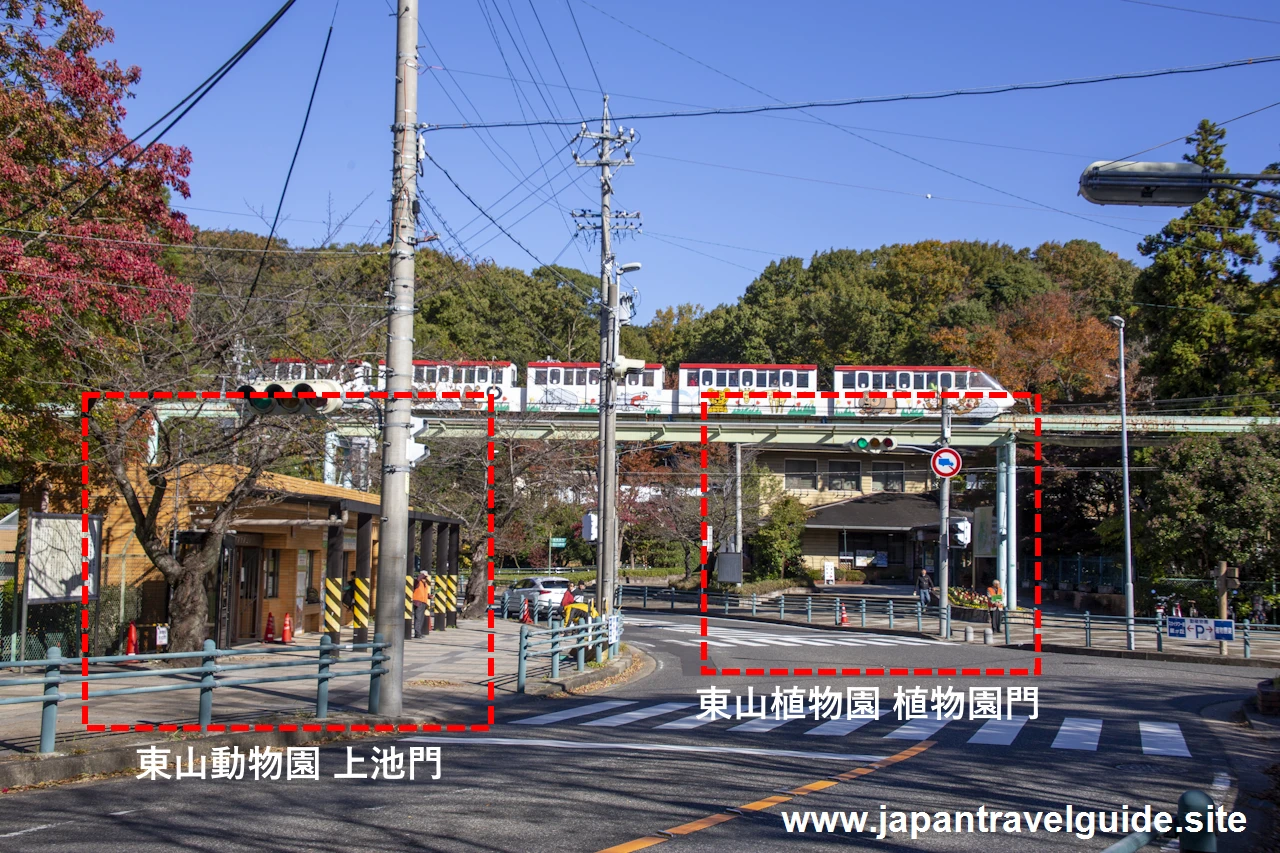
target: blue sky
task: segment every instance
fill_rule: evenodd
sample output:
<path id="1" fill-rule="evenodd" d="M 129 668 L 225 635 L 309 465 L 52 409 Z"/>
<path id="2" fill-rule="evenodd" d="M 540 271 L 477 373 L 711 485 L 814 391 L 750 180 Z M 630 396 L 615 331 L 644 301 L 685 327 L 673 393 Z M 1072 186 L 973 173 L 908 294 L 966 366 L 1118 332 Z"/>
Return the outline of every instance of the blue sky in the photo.
<path id="1" fill-rule="evenodd" d="M 1085 237 L 1136 260 L 1136 243 L 1168 218 L 1169 209 L 1096 207 L 1075 196 L 1079 173 L 1090 161 L 1122 157 L 1190 132 L 1201 118 L 1224 120 L 1280 100 L 1280 63 L 1238 69 L 1043 91 L 819 110 L 815 115 L 852 133 L 800 113 L 637 121 L 636 163 L 615 180 L 615 206 L 643 212 L 644 232 L 618 244 L 618 259 L 645 265 L 627 279 L 642 292 L 641 319 L 665 304 L 732 302 L 771 258 L 934 238 L 1002 241 L 1018 247 Z M 769 102 L 753 88 L 788 101 L 927 91 L 1192 65 L 1276 53 L 1280 24 L 1196 14 L 1122 0 L 947 2 L 650 2 L 606 5 L 596 0 L 477 0 L 421 4 L 423 62 L 421 81 L 420 120 L 437 124 L 600 113 L 599 75 L 615 114 Z M 282 186 L 334 6 L 330 0 L 300 0 L 254 51 L 165 139 L 193 150 L 192 198 L 178 205 L 201 227 L 237 227 L 265 232 Z M 286 201 L 281 234 L 296 245 L 314 245 L 326 236 L 326 221 L 354 210 L 338 241 L 386 237 L 395 26 L 386 0 L 342 0 L 309 128 Z M 598 247 L 575 239 L 565 210 L 598 205 L 598 182 L 591 171 L 570 167 L 565 130 L 438 131 L 427 135 L 428 149 L 470 195 L 497 215 L 528 194 L 529 185 L 497 201 L 531 172 L 555 189 L 515 207 L 499 219 L 539 258 L 598 272 Z M 143 69 L 126 125 L 138 131 L 187 93 L 256 31 L 278 4 L 230 0 L 214 3 L 96 0 L 117 40 L 102 53 Z M 429 162 L 421 185 L 471 254 L 529 270 L 536 262 L 493 229 Z M 1253 170 L 1280 159 L 1280 106 L 1229 125 L 1228 158 L 1236 170 Z M 1263 0 L 1170 0 L 1169 5 L 1280 22 L 1280 9 Z M 1185 149 L 1179 143 L 1144 154 L 1143 159 L 1176 160 Z M 600 9 L 691 57 L 692 61 L 608 17 Z M 595 65 L 588 63 L 570 8 Z"/>

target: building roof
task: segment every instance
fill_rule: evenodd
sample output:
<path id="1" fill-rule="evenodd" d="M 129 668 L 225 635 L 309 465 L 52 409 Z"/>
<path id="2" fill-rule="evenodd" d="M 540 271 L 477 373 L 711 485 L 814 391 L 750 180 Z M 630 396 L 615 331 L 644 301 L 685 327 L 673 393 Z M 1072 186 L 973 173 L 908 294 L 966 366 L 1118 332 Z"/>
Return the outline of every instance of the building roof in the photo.
<path id="1" fill-rule="evenodd" d="M 380 495 L 271 472 L 265 472 L 259 476 L 259 487 L 254 491 L 262 495 L 301 501 L 328 502 L 340 505 L 342 510 L 371 513 L 376 516 L 380 514 Z M 409 520 L 465 524 L 461 519 L 441 516 L 410 509 Z"/>
<path id="2" fill-rule="evenodd" d="M 869 495 L 823 506 L 815 510 L 806 521 L 806 527 L 812 529 L 825 529 L 875 531 L 907 531 L 930 524 L 937 525 L 939 518 L 939 505 L 936 493 L 920 494 L 909 494 L 897 492 L 878 492 Z M 971 513 L 953 510 L 950 515 L 970 517 Z"/>

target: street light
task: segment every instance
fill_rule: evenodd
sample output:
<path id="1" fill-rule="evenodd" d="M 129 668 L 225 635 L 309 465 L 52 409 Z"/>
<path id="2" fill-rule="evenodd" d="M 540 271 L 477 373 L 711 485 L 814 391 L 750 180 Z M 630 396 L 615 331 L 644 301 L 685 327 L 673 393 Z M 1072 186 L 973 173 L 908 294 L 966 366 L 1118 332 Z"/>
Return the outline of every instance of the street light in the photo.
<path id="1" fill-rule="evenodd" d="M 1130 507 L 1130 493 L 1125 372 L 1125 349 L 1124 340 L 1125 320 L 1118 316 L 1110 316 L 1107 321 L 1119 329 L 1119 383 L 1121 410 L 1122 442 L 1122 468 L 1124 516 L 1125 570 L 1125 603 L 1127 650 L 1135 650 L 1134 628 L 1134 577 L 1132 563 L 1132 553 Z"/>
<path id="2" fill-rule="evenodd" d="M 1086 200 L 1099 205 L 1113 204 L 1188 207 L 1207 197 L 1212 189 L 1223 189 L 1280 200 L 1280 193 L 1258 190 L 1242 184 L 1260 181 L 1274 182 L 1280 179 L 1276 173 L 1255 174 L 1214 172 L 1193 163 L 1174 163 L 1119 161 L 1096 161 L 1083 171 L 1079 181 L 1080 193 Z"/>

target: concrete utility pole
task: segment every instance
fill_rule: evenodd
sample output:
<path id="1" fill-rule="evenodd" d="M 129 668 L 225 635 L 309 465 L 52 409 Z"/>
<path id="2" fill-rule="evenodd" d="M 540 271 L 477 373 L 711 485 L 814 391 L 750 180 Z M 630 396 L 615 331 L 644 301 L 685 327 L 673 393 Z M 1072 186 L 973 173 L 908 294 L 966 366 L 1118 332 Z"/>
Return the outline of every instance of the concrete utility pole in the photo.
<path id="1" fill-rule="evenodd" d="M 1124 512 L 1125 571 L 1125 601 L 1127 650 L 1135 650 L 1135 615 L 1134 576 L 1132 560 L 1131 508 L 1127 419 L 1127 401 L 1125 375 L 1125 320 L 1118 316 L 1112 316 L 1107 321 L 1117 327 L 1119 332 L 1119 388 L 1121 412 L 1122 473 Z"/>
<path id="2" fill-rule="evenodd" d="M 940 478 L 940 511 L 938 557 L 938 575 L 940 634 L 943 638 L 950 639 L 949 586 L 949 522 L 950 500 L 950 478 Z M 941 435 L 940 446 L 945 447 L 949 446 L 951 438 L 950 414 L 946 399 L 941 399 Z"/>
<path id="3" fill-rule="evenodd" d="M 390 644 L 386 666 L 389 674 L 379 680 L 379 713 L 393 717 L 402 713 L 404 588 L 409 531 L 408 504 L 409 471 L 407 451 L 411 435 L 411 398 L 398 396 L 398 392 L 411 392 L 414 310 L 416 219 L 414 212 L 418 160 L 417 127 L 418 64 L 417 60 L 418 0 L 396 0 L 397 24 L 393 134 L 392 203 L 390 267 L 386 372 L 387 398 L 383 428 L 383 466 L 381 482 L 381 514 L 375 628 Z"/>
<path id="4" fill-rule="evenodd" d="M 735 511 L 736 529 L 735 544 L 737 553 L 742 553 L 744 545 L 742 502 L 742 443 L 735 443 Z"/>
<path id="5" fill-rule="evenodd" d="M 599 168 L 601 188 L 600 226 L 578 226 L 582 228 L 599 227 L 601 237 L 600 384 L 598 398 L 599 403 L 598 506 L 599 527 L 596 587 L 597 606 L 601 613 L 611 612 L 617 575 L 618 553 L 616 420 L 617 372 L 615 368 L 621 357 L 619 342 L 619 297 L 618 272 L 611 244 L 612 221 L 612 180 L 614 168 L 634 164 L 628 151 L 624 160 L 611 159 L 614 149 L 634 140 L 634 130 L 627 136 L 620 127 L 615 133 L 611 127 L 606 94 L 600 132 L 589 132 L 584 124 L 577 138 L 593 140 L 598 156 L 593 162 L 574 157 L 579 166 Z M 639 216 L 623 212 L 616 218 L 633 219 Z"/>

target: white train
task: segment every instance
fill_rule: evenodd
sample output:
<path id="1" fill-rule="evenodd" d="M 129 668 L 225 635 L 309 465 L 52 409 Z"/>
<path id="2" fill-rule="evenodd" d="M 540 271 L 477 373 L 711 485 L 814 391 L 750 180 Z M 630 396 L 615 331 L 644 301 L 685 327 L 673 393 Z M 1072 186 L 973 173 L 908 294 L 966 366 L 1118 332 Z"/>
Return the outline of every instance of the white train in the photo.
<path id="1" fill-rule="evenodd" d="M 639 416 L 699 415 L 704 402 L 709 416 L 827 418 L 879 416 L 889 418 L 937 417 L 940 410 L 939 392 L 948 394 L 947 405 L 955 416 L 989 420 L 1015 404 L 1013 396 L 984 370 L 963 366 L 841 365 L 822 377 L 830 381 L 821 386 L 816 364 L 772 364 L 681 363 L 671 388 L 662 364 L 652 364 L 620 381 L 617 396 L 620 414 Z M 492 394 L 496 413 L 598 414 L 599 363 L 536 361 L 527 364 L 522 385 L 516 364 L 506 361 L 453 361 L 415 360 L 412 384 L 418 396 L 413 408 L 425 411 L 484 410 Z M 339 380 L 346 391 L 378 391 L 386 388 L 381 361 L 377 372 L 369 362 L 350 362 L 336 370 L 333 362 L 296 359 L 272 359 L 262 379 L 284 382 L 323 378 Z"/>

